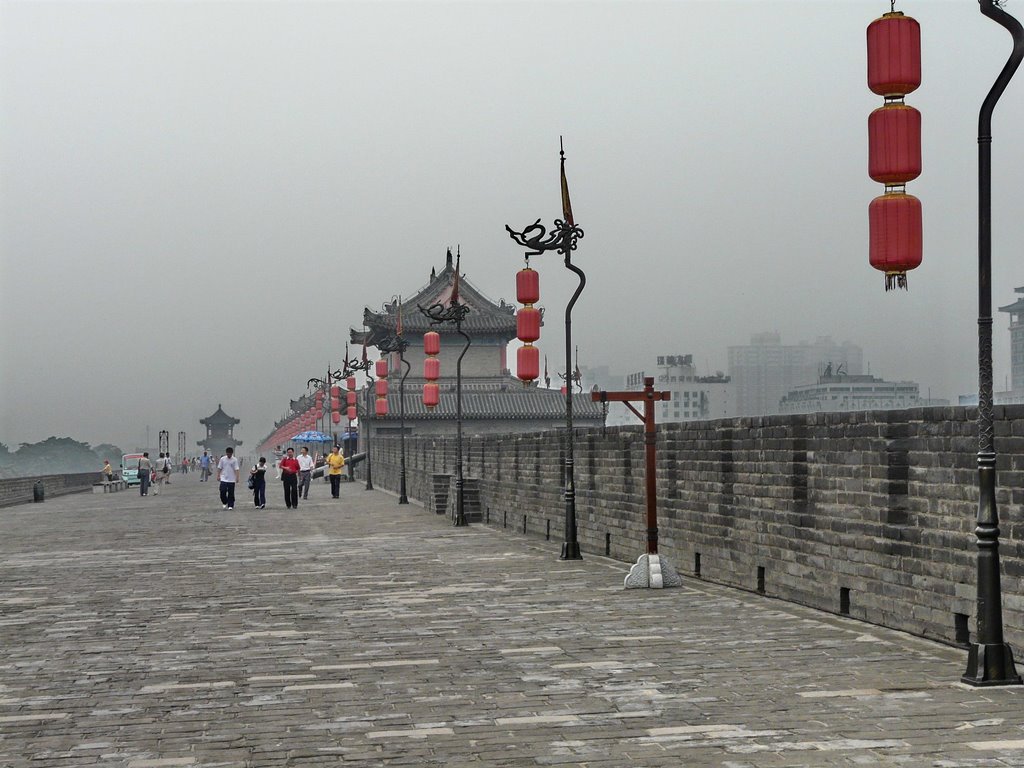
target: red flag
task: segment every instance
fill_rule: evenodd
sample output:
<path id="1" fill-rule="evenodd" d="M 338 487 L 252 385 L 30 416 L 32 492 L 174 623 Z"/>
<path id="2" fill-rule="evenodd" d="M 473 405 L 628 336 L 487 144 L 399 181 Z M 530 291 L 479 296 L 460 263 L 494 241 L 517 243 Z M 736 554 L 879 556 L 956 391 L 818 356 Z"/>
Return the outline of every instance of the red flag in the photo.
<path id="1" fill-rule="evenodd" d="M 571 226 L 574 226 L 574 221 L 571 206 L 567 181 L 565 173 L 565 161 L 564 148 L 560 152 L 561 159 L 560 162 L 560 179 L 563 214 L 565 222 Z"/>

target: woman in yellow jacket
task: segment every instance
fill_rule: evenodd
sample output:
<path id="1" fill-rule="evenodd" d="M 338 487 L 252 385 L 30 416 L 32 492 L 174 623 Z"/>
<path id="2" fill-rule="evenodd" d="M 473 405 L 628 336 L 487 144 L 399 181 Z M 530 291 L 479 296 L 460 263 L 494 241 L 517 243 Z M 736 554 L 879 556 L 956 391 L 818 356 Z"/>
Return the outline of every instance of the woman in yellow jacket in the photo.
<path id="1" fill-rule="evenodd" d="M 346 463 L 344 457 L 340 452 L 340 446 L 335 445 L 332 452 L 326 456 L 326 464 L 328 468 L 328 476 L 330 481 L 332 498 L 340 498 L 340 484 L 342 473 L 342 469 Z"/>

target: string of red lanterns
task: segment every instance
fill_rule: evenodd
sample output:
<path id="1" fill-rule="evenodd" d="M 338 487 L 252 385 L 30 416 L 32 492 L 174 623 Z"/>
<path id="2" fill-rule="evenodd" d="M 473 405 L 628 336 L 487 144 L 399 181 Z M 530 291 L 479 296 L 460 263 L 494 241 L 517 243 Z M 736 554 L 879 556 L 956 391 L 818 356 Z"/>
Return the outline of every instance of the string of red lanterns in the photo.
<path id="1" fill-rule="evenodd" d="M 435 331 L 429 331 L 424 334 L 423 340 L 425 357 L 424 364 L 424 376 L 425 382 L 422 397 L 424 406 L 431 412 L 439 403 L 439 386 L 437 381 L 440 377 L 440 362 L 438 358 L 440 351 L 440 335 Z"/>
<path id="2" fill-rule="evenodd" d="M 375 392 L 376 396 L 375 407 L 375 414 L 379 417 L 388 415 L 388 403 L 387 399 L 389 387 L 387 379 L 388 373 L 388 364 L 386 360 L 382 359 L 375 362 L 375 371 L 377 378 L 375 385 Z"/>
<path id="3" fill-rule="evenodd" d="M 516 278 L 517 301 L 525 306 L 517 310 L 517 338 L 525 344 L 517 350 L 517 377 L 527 386 L 539 377 L 539 349 L 532 343 L 540 339 L 541 311 L 534 306 L 539 299 L 539 273 L 529 267 L 528 262 L 526 267 L 517 273 Z"/>
<path id="4" fill-rule="evenodd" d="M 919 111 L 904 103 L 904 97 L 918 88 L 921 82 L 921 48 L 919 23 L 901 12 L 892 11 L 873 21 L 867 28 L 867 75 L 869 90 L 884 97 L 884 105 L 872 112 L 868 122 L 869 146 L 869 177 L 885 186 L 884 194 L 874 199 L 869 206 L 869 261 L 872 267 L 885 272 L 885 289 L 907 288 L 906 272 L 921 265 L 923 249 L 922 207 L 918 198 L 906 193 L 905 185 L 921 174 L 921 116 Z"/>

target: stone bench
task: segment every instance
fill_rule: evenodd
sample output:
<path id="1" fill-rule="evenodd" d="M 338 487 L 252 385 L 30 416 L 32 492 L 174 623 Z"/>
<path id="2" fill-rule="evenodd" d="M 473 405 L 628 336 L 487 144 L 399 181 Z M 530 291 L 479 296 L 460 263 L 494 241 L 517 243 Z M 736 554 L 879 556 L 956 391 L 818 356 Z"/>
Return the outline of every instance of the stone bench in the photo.
<path id="1" fill-rule="evenodd" d="M 123 490 L 128 486 L 124 480 L 115 480 L 113 481 L 103 481 L 98 483 L 94 483 L 92 487 L 92 491 L 94 494 L 101 493 L 110 493 Z"/>

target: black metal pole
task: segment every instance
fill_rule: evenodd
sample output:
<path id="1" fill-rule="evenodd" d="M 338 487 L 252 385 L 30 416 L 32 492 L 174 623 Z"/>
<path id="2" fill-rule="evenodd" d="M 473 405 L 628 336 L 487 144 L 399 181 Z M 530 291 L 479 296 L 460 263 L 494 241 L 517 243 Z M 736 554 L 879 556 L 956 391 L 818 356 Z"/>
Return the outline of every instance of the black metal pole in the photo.
<path id="1" fill-rule="evenodd" d="M 365 490 L 370 491 L 374 490 L 372 479 L 372 470 L 370 428 L 370 407 L 373 401 L 373 394 L 371 385 L 375 380 L 369 375 L 369 368 L 366 371 L 367 380 L 366 391 L 367 392 L 365 408 L 365 446 L 364 446 L 366 458 L 366 481 Z"/>
<path id="2" fill-rule="evenodd" d="M 579 278 L 579 284 L 565 310 L 566 410 L 565 499 L 565 537 L 560 556 L 560 560 L 573 560 L 582 559 L 577 532 L 575 479 L 574 478 L 574 442 L 572 357 L 571 316 L 573 307 L 585 287 L 586 277 L 582 270 L 571 263 L 571 255 L 570 234 L 565 234 L 563 251 L 566 268 L 575 273 Z"/>
<path id="3" fill-rule="evenodd" d="M 457 361 L 456 403 L 457 409 L 457 461 L 456 484 L 456 505 L 454 526 L 464 526 L 468 524 L 465 516 L 464 499 L 463 454 L 462 405 L 462 362 L 471 344 L 471 339 L 461 328 L 461 319 L 456 321 L 456 332 L 465 339 L 465 345 Z"/>
<path id="4" fill-rule="evenodd" d="M 1013 50 L 984 101 L 979 114 L 979 311 L 978 324 L 979 346 L 979 395 L 978 416 L 979 450 L 977 455 L 979 496 L 976 533 L 978 551 L 977 570 L 977 642 L 970 646 L 967 668 L 961 682 L 977 686 L 1018 685 L 1023 681 L 1016 672 L 1011 647 L 1004 642 L 1000 581 L 998 512 L 996 502 L 996 454 L 994 438 L 991 290 L 991 119 L 995 106 L 1024 57 L 1024 29 L 1018 21 L 996 5 L 995 0 L 980 0 L 980 11 L 1007 29 L 1013 38 Z"/>
<path id="5" fill-rule="evenodd" d="M 399 504 L 409 504 L 406 483 L 406 459 L 405 436 L 405 415 L 404 392 L 405 380 L 411 370 L 411 364 L 404 357 L 404 351 L 399 351 L 400 359 L 406 369 L 400 381 L 400 487 Z"/>

